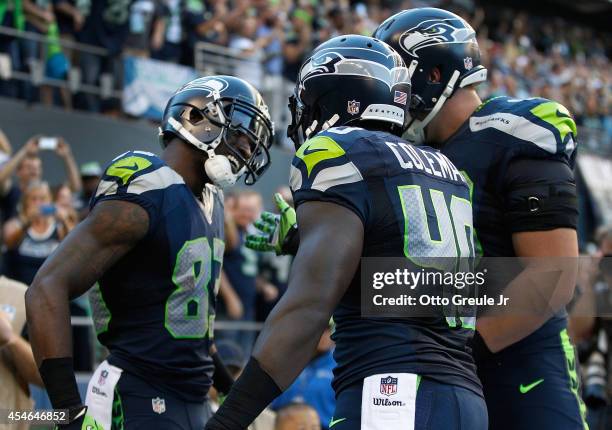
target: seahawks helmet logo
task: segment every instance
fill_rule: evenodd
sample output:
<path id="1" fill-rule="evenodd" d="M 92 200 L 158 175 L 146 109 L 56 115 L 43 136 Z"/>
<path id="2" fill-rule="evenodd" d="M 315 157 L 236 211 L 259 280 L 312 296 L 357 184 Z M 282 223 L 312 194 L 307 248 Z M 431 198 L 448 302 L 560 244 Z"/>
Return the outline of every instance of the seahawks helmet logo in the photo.
<path id="1" fill-rule="evenodd" d="M 302 66 L 299 76 L 299 84 L 301 89 L 310 78 L 328 74 L 343 76 L 360 76 L 381 81 L 391 88 L 395 85 L 401 83 L 410 84 L 410 76 L 408 70 L 403 64 L 400 56 L 395 52 L 387 54 L 374 50 L 370 50 L 372 59 L 354 58 L 353 52 L 354 48 L 328 48 L 316 54 Z"/>
<path id="2" fill-rule="evenodd" d="M 301 80 L 304 81 L 316 75 L 328 73 L 335 73 L 337 64 L 345 58 L 342 55 L 336 52 L 325 51 L 314 57 L 304 65 L 301 75 Z"/>
<path id="3" fill-rule="evenodd" d="M 424 21 L 403 33 L 400 37 L 400 46 L 409 54 L 414 57 L 419 57 L 417 51 L 423 48 L 440 44 L 466 43 L 475 40 L 475 32 L 471 26 L 461 19 L 455 18 L 447 19 L 433 19 Z"/>
<path id="4" fill-rule="evenodd" d="M 229 87 L 229 83 L 223 79 L 219 78 L 204 77 L 202 78 L 196 79 L 188 83 L 182 87 L 177 91 L 177 94 L 181 92 L 194 89 L 198 89 L 208 91 L 205 97 L 210 97 L 214 92 L 218 92 L 219 94 Z"/>

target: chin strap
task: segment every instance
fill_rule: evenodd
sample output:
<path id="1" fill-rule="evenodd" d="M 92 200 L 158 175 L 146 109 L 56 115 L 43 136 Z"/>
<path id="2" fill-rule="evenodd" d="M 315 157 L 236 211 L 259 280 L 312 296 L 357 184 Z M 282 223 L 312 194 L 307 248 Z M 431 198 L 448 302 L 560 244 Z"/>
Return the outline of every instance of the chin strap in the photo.
<path id="1" fill-rule="evenodd" d="M 245 169 L 244 166 L 239 172 L 234 173 L 229 159 L 224 155 L 220 155 L 215 153 L 214 149 L 210 149 L 206 151 L 208 157 L 204 164 L 205 172 L 209 178 L 213 183 L 221 188 L 224 188 L 236 184 L 237 178 L 241 176 Z"/>
<path id="2" fill-rule="evenodd" d="M 423 143 L 425 139 L 425 129 L 429 122 L 435 117 L 446 101 L 453 93 L 460 74 L 459 70 L 455 70 L 452 75 L 442 93 L 433 108 L 423 120 L 413 119 L 413 120 L 405 133 L 406 138 L 414 143 L 419 144 Z"/>
<path id="3" fill-rule="evenodd" d="M 322 127 L 322 131 L 324 131 L 334 126 L 335 123 L 339 120 L 340 116 L 336 113 L 328 120 L 324 123 Z"/>
<path id="4" fill-rule="evenodd" d="M 338 121 L 340 117 L 338 114 L 335 114 L 325 122 L 323 124 L 320 131 L 324 131 L 334 126 L 334 124 Z M 318 120 L 313 120 L 313 121 L 309 127 L 305 130 L 305 136 L 307 140 L 313 132 L 316 128 L 318 124 Z"/>
<path id="5" fill-rule="evenodd" d="M 306 139 L 308 139 L 318 124 L 318 120 L 314 120 L 311 124 L 305 131 L 305 135 Z"/>

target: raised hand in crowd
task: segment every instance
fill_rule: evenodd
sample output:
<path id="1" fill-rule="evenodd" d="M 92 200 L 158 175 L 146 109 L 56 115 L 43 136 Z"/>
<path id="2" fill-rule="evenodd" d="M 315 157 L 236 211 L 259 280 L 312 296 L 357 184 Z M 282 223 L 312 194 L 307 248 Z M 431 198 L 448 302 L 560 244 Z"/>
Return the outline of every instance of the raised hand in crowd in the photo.
<path id="1" fill-rule="evenodd" d="M 0 165 L 0 184 L 2 184 L 9 180 L 23 159 L 29 156 L 36 156 L 39 150 L 38 145 L 39 135 L 31 137 L 22 148 L 21 148 L 10 158 L 4 163 Z"/>
<path id="2" fill-rule="evenodd" d="M 56 153 L 64 162 L 68 179 L 68 183 L 72 192 L 80 192 L 82 189 L 82 183 L 77 164 L 72 153 L 71 148 L 67 141 L 62 137 L 58 137 L 58 141 L 56 151 Z"/>

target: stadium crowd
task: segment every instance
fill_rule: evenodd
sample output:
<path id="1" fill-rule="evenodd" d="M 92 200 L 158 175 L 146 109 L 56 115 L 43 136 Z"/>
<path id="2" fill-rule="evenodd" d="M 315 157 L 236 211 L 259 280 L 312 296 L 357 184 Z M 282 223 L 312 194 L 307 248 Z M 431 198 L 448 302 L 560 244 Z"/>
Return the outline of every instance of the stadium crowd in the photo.
<path id="1" fill-rule="evenodd" d="M 194 45 L 200 41 L 231 47 L 254 59 L 253 66 L 236 74 L 255 83 L 264 75 L 282 76 L 287 82 L 294 82 L 300 65 L 313 46 L 331 37 L 347 33 L 370 34 L 377 24 L 399 9 L 428 5 L 448 7 L 443 1 L 368 2 L 291 0 L 141 0 L 116 2 L 113 9 L 101 10 L 105 2 L 68 0 L 10 0 L 0 8 L 0 24 L 47 36 L 46 52 L 36 43 L 0 34 L 0 52 L 9 56 L 14 70 L 29 72 L 34 60 L 44 60 L 46 76 L 66 80 L 69 64 L 80 64 L 84 83 L 97 84 L 101 71 L 113 71 L 116 83 L 121 81 L 119 57 L 123 54 L 144 56 L 163 61 L 192 65 Z M 559 19 L 542 18 L 499 8 L 480 7 L 481 2 L 463 1 L 451 8 L 470 21 L 477 31 L 485 65 L 489 70 L 489 82 L 480 87 L 483 99 L 504 94 L 520 98 L 538 95 L 562 102 L 573 113 L 579 126 L 595 129 L 605 138 L 591 144 L 612 150 L 612 70 L 610 66 L 610 35 Z M 103 172 L 101 166 L 94 161 L 78 167 L 67 142 L 60 138 L 53 145 L 45 147 L 40 136 L 34 136 L 14 152 L 7 139 L 0 134 L 0 213 L 2 225 L 2 274 L 28 285 L 38 269 L 63 238 L 87 213 L 87 205 Z M 264 197 L 252 190 L 226 193 L 226 252 L 220 290 L 219 320 L 262 322 L 286 289 L 291 257 L 257 253 L 245 247 L 245 238 L 264 207 Z M 333 393 L 330 386 L 333 364 L 329 325 L 319 344 L 317 356 L 291 388 L 270 407 L 278 411 L 276 429 L 297 429 L 294 419 L 311 422 L 317 414 L 322 428 L 327 428 L 333 407 Z M 48 86 L 5 80 L 0 60 L 0 95 L 90 110 L 116 110 L 117 105 L 102 103 L 95 97 L 56 92 Z M 218 348 L 228 363 L 238 374 L 250 353 L 256 332 L 247 330 L 220 330 Z M 89 329 L 75 328 L 75 353 L 77 370 L 92 371 L 95 353 Z M 40 150 L 53 150 L 66 166 L 66 183 L 51 186 L 44 181 Z M 62 51 L 57 43 L 58 37 L 107 49 L 108 56 Z M 90 315 L 86 301 L 76 300 L 71 309 L 73 316 Z M 609 233 L 600 239 L 601 255 L 609 255 Z M 277 191 L 290 201 L 290 192 L 285 186 Z M 315 409 L 295 406 L 302 401 Z M 604 394 L 597 392 L 593 396 L 598 402 Z M 255 429 L 275 427 L 256 424 Z M 0 351 L 4 344 L 0 336 Z"/>
<path id="2" fill-rule="evenodd" d="M 372 1 L 367 2 L 296 0 L 188 0 L 140 0 L 116 2 L 63 0 L 8 0 L 7 5 L 0 9 L 0 25 L 31 31 L 47 38 L 44 51 L 38 43 L 0 34 L 0 52 L 8 55 L 15 70 L 29 73 L 37 60 L 42 60 L 47 78 L 66 79 L 70 64 L 80 66 L 83 84 L 100 85 L 101 72 L 113 73 L 115 85 L 120 86 L 121 79 L 121 54 L 144 56 L 163 61 L 193 66 L 195 44 L 201 41 L 229 47 L 248 61 L 234 73 L 260 87 L 264 76 L 282 76 L 290 86 L 294 81 L 300 64 L 312 47 L 329 38 L 341 34 L 370 34 L 377 25 L 397 10 L 423 6 L 445 7 L 466 18 L 477 31 L 484 62 L 490 72 L 490 82 L 480 89 L 482 98 L 497 95 L 524 96 L 543 96 L 563 103 L 574 115 L 578 124 L 598 131 L 598 139 L 589 139 L 588 145 L 611 145 L 612 127 L 611 102 L 610 34 L 556 17 L 542 17 L 477 1 L 438 0 Z M 30 84 L 11 85 L 11 81 L 1 81 L 6 72 L 0 74 L 0 94 L 88 109 L 118 112 L 117 103 L 100 103 L 96 96 L 77 94 L 72 101 L 65 88 L 54 97 L 50 87 L 43 85 L 37 88 Z M 63 39 L 80 42 L 107 50 L 108 56 L 64 50 L 57 44 L 58 36 Z"/>

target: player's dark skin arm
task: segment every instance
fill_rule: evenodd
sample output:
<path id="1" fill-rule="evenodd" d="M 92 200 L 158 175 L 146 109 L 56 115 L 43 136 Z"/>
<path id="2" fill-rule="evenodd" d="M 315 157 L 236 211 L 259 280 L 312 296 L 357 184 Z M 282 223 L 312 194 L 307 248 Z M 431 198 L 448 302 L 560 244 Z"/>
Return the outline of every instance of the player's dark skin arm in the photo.
<path id="1" fill-rule="evenodd" d="M 292 267 L 287 291 L 269 316 L 254 348 L 253 355 L 281 389 L 286 389 L 300 373 L 310 360 L 322 333 L 328 325 L 330 316 L 351 282 L 359 263 L 362 251 L 364 230 L 361 219 L 354 213 L 348 209 L 336 204 L 324 202 L 306 202 L 298 207 L 297 217 L 300 228 L 300 246 Z"/>
<path id="2" fill-rule="evenodd" d="M 364 228 L 361 219 L 349 209 L 336 204 L 324 202 L 306 202 L 298 207 L 297 216 L 300 227 L 300 247 L 291 269 L 288 289 L 269 316 L 255 345 L 252 357 L 241 376 L 236 382 L 222 406 L 207 424 L 206 430 L 230 430 L 246 428 L 279 393 L 288 387 L 312 358 L 317 344 L 328 323 L 330 316 L 351 282 L 359 263 L 363 245 Z"/>
<path id="3" fill-rule="evenodd" d="M 70 299 L 81 295 L 93 286 L 105 271 L 130 250 L 148 231 L 149 220 L 147 212 L 141 207 L 132 203 L 121 201 L 105 201 L 98 204 L 84 221 L 72 231 L 42 266 L 26 294 L 26 306 L 29 334 L 35 358 L 39 366 L 44 359 L 72 356 L 72 348 L 69 303 Z"/>

